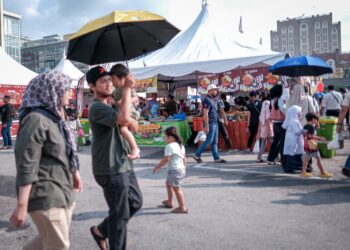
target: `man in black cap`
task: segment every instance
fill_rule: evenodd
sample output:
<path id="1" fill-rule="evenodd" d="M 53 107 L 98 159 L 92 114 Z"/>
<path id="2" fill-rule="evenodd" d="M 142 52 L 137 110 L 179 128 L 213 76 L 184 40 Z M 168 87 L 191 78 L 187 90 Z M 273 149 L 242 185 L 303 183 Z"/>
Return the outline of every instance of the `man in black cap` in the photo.
<path id="1" fill-rule="evenodd" d="M 93 68 L 87 73 L 86 78 L 95 99 L 89 110 L 89 119 L 93 135 L 92 148 L 92 157 L 93 173 L 98 184 L 103 188 L 104 196 L 109 208 L 109 214 L 100 225 L 91 227 L 90 231 L 100 249 L 107 249 L 106 240 L 108 237 L 109 245 L 109 249 L 113 250 L 126 249 L 127 243 L 127 224 L 129 220 L 142 206 L 142 195 L 133 168 L 133 162 L 127 157 L 130 152 L 130 147 L 124 138 L 120 133 L 119 127 L 127 124 L 136 130 L 138 123 L 131 118 L 131 92 L 134 82 L 130 75 L 126 76 L 125 82 L 123 88 L 122 99 L 118 109 L 118 113 L 108 104 L 107 100 L 112 94 L 114 89 L 112 83 L 110 75 L 103 67 L 98 66 Z"/>

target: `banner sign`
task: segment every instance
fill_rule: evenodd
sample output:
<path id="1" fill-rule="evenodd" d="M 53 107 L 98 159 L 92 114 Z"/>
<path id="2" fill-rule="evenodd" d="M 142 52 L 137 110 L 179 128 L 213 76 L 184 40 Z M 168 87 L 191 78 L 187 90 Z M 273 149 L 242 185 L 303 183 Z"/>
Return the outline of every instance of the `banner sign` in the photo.
<path id="1" fill-rule="evenodd" d="M 6 85 L 0 84 L 0 105 L 3 105 L 3 97 L 7 95 L 11 97 L 10 103 L 14 105 L 20 105 L 27 86 L 23 85 Z"/>
<path id="2" fill-rule="evenodd" d="M 136 92 L 147 92 L 151 93 L 153 90 L 153 92 L 157 92 L 157 83 L 158 79 L 157 77 L 153 77 L 151 78 L 140 80 L 135 80 L 135 86 Z"/>
<path id="3" fill-rule="evenodd" d="M 287 81 L 288 77 L 273 75 L 268 71 L 268 67 L 260 67 L 258 68 L 253 68 L 237 69 L 217 74 L 210 74 L 200 73 L 197 78 L 198 82 L 198 89 L 200 94 L 207 94 L 207 86 L 210 84 L 214 84 L 218 86 L 221 92 L 229 93 L 233 93 L 241 91 L 245 92 L 261 90 L 270 90 L 273 86 L 277 84 L 281 84 L 285 87 L 288 87 L 288 83 Z"/>

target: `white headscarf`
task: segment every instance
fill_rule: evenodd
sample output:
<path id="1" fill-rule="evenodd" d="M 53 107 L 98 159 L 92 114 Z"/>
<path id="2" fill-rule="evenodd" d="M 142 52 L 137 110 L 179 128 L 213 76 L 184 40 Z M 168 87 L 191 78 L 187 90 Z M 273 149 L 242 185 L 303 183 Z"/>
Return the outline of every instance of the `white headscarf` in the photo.
<path id="1" fill-rule="evenodd" d="M 300 120 L 301 111 L 302 111 L 301 107 L 297 106 L 298 105 L 293 105 L 288 109 L 287 116 L 285 120 L 282 125 L 282 126 L 284 129 L 288 129 L 288 127 L 292 125 L 297 125 L 301 130 L 302 128 L 299 118 Z"/>
<path id="2" fill-rule="evenodd" d="M 305 90 L 303 85 L 299 84 L 296 84 L 293 88 L 292 93 L 289 99 L 288 103 L 288 107 L 295 105 L 301 106 L 302 101 L 306 98 Z"/>
<path id="3" fill-rule="evenodd" d="M 270 116 L 270 102 L 269 100 L 265 100 L 262 104 L 262 107 L 259 118 L 261 125 L 265 125 Z"/>

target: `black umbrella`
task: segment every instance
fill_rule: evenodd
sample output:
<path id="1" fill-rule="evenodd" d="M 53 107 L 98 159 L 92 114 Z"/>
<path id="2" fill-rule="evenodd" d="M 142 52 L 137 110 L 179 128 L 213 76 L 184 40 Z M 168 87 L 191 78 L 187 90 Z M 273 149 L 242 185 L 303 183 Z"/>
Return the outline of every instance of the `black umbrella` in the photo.
<path id="1" fill-rule="evenodd" d="M 121 61 L 126 61 L 156 50 L 166 45 L 179 31 L 177 28 L 168 22 L 162 17 L 158 15 L 144 11 L 129 11 L 123 12 L 119 11 L 115 11 L 111 14 L 95 20 L 82 27 L 81 30 L 71 36 L 69 43 L 67 55 L 68 59 L 91 65 Z"/>

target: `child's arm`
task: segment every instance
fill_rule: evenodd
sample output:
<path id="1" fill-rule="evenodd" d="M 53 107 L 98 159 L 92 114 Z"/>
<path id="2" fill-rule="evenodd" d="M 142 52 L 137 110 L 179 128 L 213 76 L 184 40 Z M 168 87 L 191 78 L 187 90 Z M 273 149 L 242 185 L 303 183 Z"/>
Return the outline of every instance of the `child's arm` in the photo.
<path id="1" fill-rule="evenodd" d="M 153 170 L 153 174 L 154 173 L 158 172 L 160 168 L 166 165 L 169 161 L 171 157 L 169 156 L 165 156 L 156 166 Z"/>

